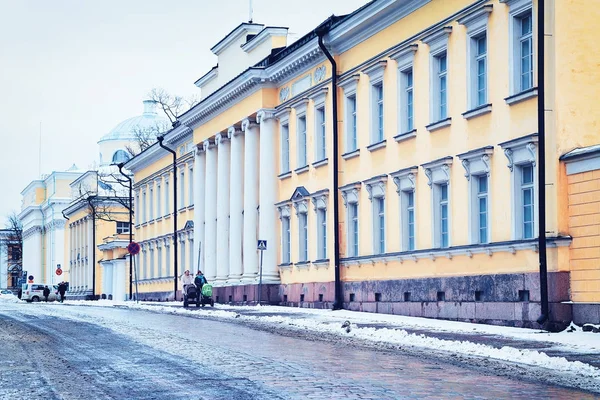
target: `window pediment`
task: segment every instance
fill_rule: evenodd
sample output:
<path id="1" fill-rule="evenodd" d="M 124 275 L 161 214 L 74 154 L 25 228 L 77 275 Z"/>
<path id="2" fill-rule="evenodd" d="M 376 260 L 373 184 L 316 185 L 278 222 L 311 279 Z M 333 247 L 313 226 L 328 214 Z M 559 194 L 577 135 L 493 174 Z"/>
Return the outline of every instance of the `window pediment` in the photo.
<path id="1" fill-rule="evenodd" d="M 322 191 L 316 192 L 311 195 L 311 200 L 313 204 L 315 212 L 320 209 L 327 209 L 329 191 L 327 189 Z"/>
<path id="2" fill-rule="evenodd" d="M 307 98 L 301 98 L 290 105 L 290 107 L 294 109 L 297 115 L 305 113 L 306 111 L 309 99 Z"/>
<path id="3" fill-rule="evenodd" d="M 508 160 L 508 168 L 512 171 L 515 165 L 531 163 L 535 166 L 537 159 L 537 151 L 538 133 L 504 142 L 499 144 L 502 148 Z"/>
<path id="4" fill-rule="evenodd" d="M 388 175 L 381 175 L 376 177 L 375 177 L 365 181 L 364 182 L 366 188 L 369 196 L 369 200 L 372 200 L 374 198 L 385 198 L 387 181 Z"/>
<path id="5" fill-rule="evenodd" d="M 446 26 L 442 28 L 421 39 L 422 42 L 426 44 L 430 47 L 430 52 L 434 53 L 443 48 L 447 47 L 448 38 L 452 31 L 452 26 Z"/>
<path id="6" fill-rule="evenodd" d="M 418 44 L 415 43 L 401 49 L 391 55 L 390 54 L 390 58 L 396 61 L 399 70 L 403 70 L 412 65 L 414 60 L 414 56 L 418 49 Z"/>
<path id="7" fill-rule="evenodd" d="M 390 173 L 397 188 L 397 192 L 414 190 L 416 186 L 416 177 L 418 170 L 418 166 L 413 166 L 395 172 L 391 174 Z"/>
<path id="8" fill-rule="evenodd" d="M 493 9 L 493 4 L 487 4 L 477 9 L 471 13 L 462 18 L 458 20 L 458 23 L 465 26 L 467 29 L 468 34 L 473 34 L 482 31 L 486 28 L 489 16 Z"/>
<path id="9" fill-rule="evenodd" d="M 490 158 L 493 153 L 493 146 L 488 146 L 477 149 L 458 155 L 459 159 L 460 159 L 465 170 L 465 177 L 470 180 L 471 175 L 484 175 L 490 176 Z"/>
<path id="10" fill-rule="evenodd" d="M 344 79 L 338 83 L 338 87 L 342 88 L 346 96 L 350 95 L 356 92 L 357 85 L 360 78 L 360 74 L 354 74 Z"/>
<path id="11" fill-rule="evenodd" d="M 345 207 L 349 203 L 358 204 L 359 200 L 359 195 L 361 186 L 361 182 L 356 182 L 340 187 L 340 189 Z"/>
<path id="12" fill-rule="evenodd" d="M 286 202 L 278 203 L 276 206 L 278 211 L 280 215 L 280 219 L 287 218 L 289 218 L 291 214 L 290 209 L 291 203 L 287 201 Z"/>
<path id="13" fill-rule="evenodd" d="M 383 79 L 383 74 L 385 69 L 387 65 L 387 60 L 380 60 L 374 64 L 364 69 L 362 72 L 369 76 L 372 85 L 381 82 Z"/>
<path id="14" fill-rule="evenodd" d="M 424 172 L 428 179 L 428 184 L 430 187 L 434 184 L 442 183 L 450 181 L 450 174 L 449 170 L 451 165 L 453 161 L 453 157 L 449 156 L 427 163 L 421 165 L 425 171 Z"/>

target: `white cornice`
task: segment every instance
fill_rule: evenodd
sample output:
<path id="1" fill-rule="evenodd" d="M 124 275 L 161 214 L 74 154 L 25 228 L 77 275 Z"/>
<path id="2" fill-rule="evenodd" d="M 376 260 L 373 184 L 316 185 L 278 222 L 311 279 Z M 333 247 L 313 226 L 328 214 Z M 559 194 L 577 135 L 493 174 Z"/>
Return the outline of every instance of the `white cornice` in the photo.
<path id="1" fill-rule="evenodd" d="M 340 53 L 344 52 L 360 43 L 391 25 L 430 2 L 432 0 L 379 0 L 374 2 L 357 13 L 331 30 L 329 34 L 329 42 L 333 47 L 336 53 Z"/>
<path id="2" fill-rule="evenodd" d="M 218 75 L 218 66 L 214 66 L 210 71 L 200 78 L 195 82 L 194 81 L 194 85 L 200 88 L 207 83 L 211 81 L 217 77 Z"/>
<path id="3" fill-rule="evenodd" d="M 30 190 L 36 188 L 43 188 L 44 186 L 44 181 L 42 180 L 33 180 L 22 190 L 20 194 L 23 195 L 24 195 Z"/>

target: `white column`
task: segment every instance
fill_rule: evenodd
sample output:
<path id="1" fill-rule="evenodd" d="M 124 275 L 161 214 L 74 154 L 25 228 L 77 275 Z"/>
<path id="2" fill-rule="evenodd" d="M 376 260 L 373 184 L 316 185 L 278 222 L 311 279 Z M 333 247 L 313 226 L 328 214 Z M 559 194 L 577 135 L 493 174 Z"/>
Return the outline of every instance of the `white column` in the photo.
<path id="1" fill-rule="evenodd" d="M 215 280 L 217 271 L 216 266 L 216 255 L 217 243 L 216 239 L 217 225 L 216 210 L 217 212 L 217 167 L 218 157 L 215 143 L 208 140 L 204 142 L 204 150 L 206 154 L 206 166 L 205 211 L 205 274 L 208 281 L 212 283 Z"/>
<path id="2" fill-rule="evenodd" d="M 88 290 L 92 290 L 93 281 L 93 276 L 92 272 L 95 267 L 93 260 L 94 245 L 92 239 L 93 220 L 90 216 L 87 221 L 87 232 L 88 254 L 88 264 L 86 270 L 86 283 Z"/>
<path id="3" fill-rule="evenodd" d="M 255 281 L 258 275 L 257 232 L 258 223 L 259 177 L 258 169 L 259 165 L 259 140 L 258 125 L 246 118 L 242 123 L 242 128 L 245 132 L 244 155 L 244 204 L 243 227 L 243 274 L 242 281 L 247 283 Z"/>
<path id="4" fill-rule="evenodd" d="M 194 242 L 194 259 L 190 261 L 193 263 L 193 270 L 203 270 L 205 265 L 204 260 L 205 250 L 204 246 L 205 238 L 204 234 L 205 214 L 205 181 L 206 159 L 203 147 L 198 146 L 195 150 L 194 167 Z"/>
<path id="5" fill-rule="evenodd" d="M 216 140 L 218 148 L 217 191 L 217 269 L 216 285 L 221 285 L 225 283 L 229 274 L 229 212 L 230 190 L 229 184 L 230 178 L 230 142 L 226 135 L 220 133 L 216 135 Z"/>
<path id="6" fill-rule="evenodd" d="M 263 252 L 262 275 L 263 283 L 279 283 L 280 279 L 277 267 L 277 251 L 278 247 L 276 239 L 277 237 L 277 214 L 275 204 L 277 201 L 277 180 L 276 157 L 277 153 L 275 145 L 277 143 L 276 136 L 276 123 L 273 110 L 260 110 L 257 115 L 257 121 L 260 125 L 260 154 L 259 171 L 260 175 L 259 192 L 259 240 L 267 240 L 267 250 Z"/>
<path id="7" fill-rule="evenodd" d="M 126 277 L 128 274 L 128 269 L 129 267 L 127 261 L 123 259 L 119 259 L 114 261 L 113 266 L 113 300 L 122 301 L 126 300 L 127 293 L 128 287 L 128 282 Z"/>
<path id="8" fill-rule="evenodd" d="M 232 126 L 228 131 L 228 136 L 231 141 L 231 166 L 230 205 L 230 226 L 229 249 L 229 273 L 228 282 L 237 284 L 241 281 L 243 271 L 242 248 L 243 230 L 244 182 L 243 178 L 244 156 L 244 137 L 241 132 Z"/>
<path id="9" fill-rule="evenodd" d="M 57 276 L 56 273 L 57 266 L 59 263 L 64 273 L 64 269 L 67 268 L 67 264 L 66 259 L 69 257 L 65 257 L 65 224 L 64 220 L 57 220 L 54 224 L 54 233 L 55 237 L 54 244 L 54 249 L 55 255 L 54 260 L 54 264 L 51 269 L 51 273 L 52 279 L 49 280 L 49 282 L 55 283 L 59 282 L 63 280 L 62 276 Z M 67 252 L 68 255 L 68 249 Z"/>

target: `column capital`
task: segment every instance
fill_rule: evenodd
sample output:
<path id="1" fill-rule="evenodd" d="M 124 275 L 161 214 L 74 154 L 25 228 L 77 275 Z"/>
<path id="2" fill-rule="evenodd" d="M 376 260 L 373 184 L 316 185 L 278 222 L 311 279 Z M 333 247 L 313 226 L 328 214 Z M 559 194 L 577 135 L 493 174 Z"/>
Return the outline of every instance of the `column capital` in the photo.
<path id="1" fill-rule="evenodd" d="M 217 146 L 223 145 L 229 141 L 227 134 L 222 133 L 218 133 L 215 137 L 215 141 Z"/>
<path id="2" fill-rule="evenodd" d="M 195 157 L 199 156 L 205 151 L 203 142 L 200 143 L 194 146 L 193 151 Z"/>
<path id="3" fill-rule="evenodd" d="M 243 133 L 243 131 L 235 127 L 237 126 L 232 126 L 228 128 L 227 136 L 230 140 L 235 136 L 237 136 Z"/>
<path id="4" fill-rule="evenodd" d="M 248 118 L 247 118 L 243 120 L 241 124 L 241 130 L 245 132 L 246 131 L 249 129 L 256 127 L 257 127 L 257 124 L 252 120 Z"/>
<path id="5" fill-rule="evenodd" d="M 275 110 L 273 109 L 262 109 L 258 111 L 256 120 L 259 124 L 270 119 L 274 119 L 275 117 Z"/>
<path id="6" fill-rule="evenodd" d="M 202 143 L 204 151 L 206 151 L 216 146 L 216 144 L 214 140 L 212 142 L 209 138 Z"/>

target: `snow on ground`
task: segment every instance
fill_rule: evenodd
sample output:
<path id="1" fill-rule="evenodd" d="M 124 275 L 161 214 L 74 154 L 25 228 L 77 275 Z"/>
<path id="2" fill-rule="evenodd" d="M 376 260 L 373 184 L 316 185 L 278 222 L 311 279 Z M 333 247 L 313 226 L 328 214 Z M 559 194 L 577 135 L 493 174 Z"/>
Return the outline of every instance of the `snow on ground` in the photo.
<path id="1" fill-rule="evenodd" d="M 383 314 L 375 314 L 342 310 L 338 311 L 272 306 L 236 306 L 218 305 L 214 308 L 207 307 L 201 310 L 183 308 L 181 302 L 121 302 L 102 300 L 94 302 L 69 300 L 66 304 L 80 306 L 109 307 L 122 307 L 145 310 L 161 313 L 178 314 L 200 318 L 205 316 L 227 320 L 235 319 L 277 325 L 292 329 L 297 329 L 351 337 L 369 342 L 447 351 L 453 353 L 485 357 L 552 369 L 600 380 L 600 369 L 578 361 L 569 361 L 562 357 L 552 357 L 540 351 L 505 346 L 501 348 L 465 341 L 440 339 L 422 334 L 410 333 L 405 329 L 477 335 L 492 335 L 517 341 L 549 342 L 554 344 L 563 351 L 577 353 L 600 353 L 600 334 L 584 332 L 573 324 L 575 331 L 571 332 L 550 333 L 539 330 L 496 326 Z M 350 322 L 350 329 L 341 326 L 344 321 Z M 367 325 L 379 324 L 385 327 L 374 327 Z"/>

